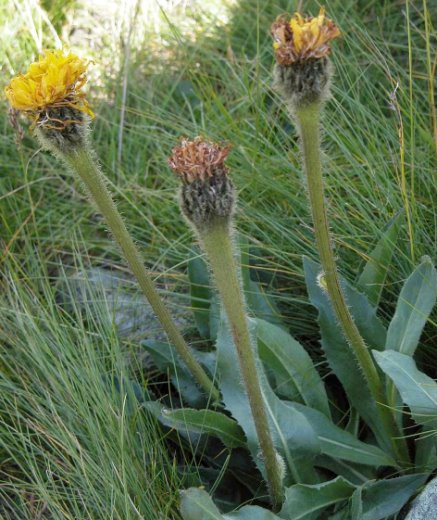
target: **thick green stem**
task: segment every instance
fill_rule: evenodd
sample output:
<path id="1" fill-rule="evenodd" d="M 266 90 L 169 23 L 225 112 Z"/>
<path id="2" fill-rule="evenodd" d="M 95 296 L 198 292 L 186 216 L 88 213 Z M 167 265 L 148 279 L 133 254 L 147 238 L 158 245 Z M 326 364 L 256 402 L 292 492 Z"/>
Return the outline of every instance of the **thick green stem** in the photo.
<path id="1" fill-rule="evenodd" d="M 151 278 L 142 260 L 133 240 L 129 234 L 123 220 L 114 203 L 103 176 L 92 157 L 90 150 L 84 147 L 75 149 L 67 154 L 60 155 L 72 169 L 78 174 L 105 220 L 115 240 L 120 247 L 143 292 L 164 329 L 170 341 L 175 347 L 180 356 L 199 384 L 205 391 L 211 395 L 214 401 L 220 401 L 220 394 L 211 380 L 195 358 L 192 352 L 174 323 L 168 310 L 157 291 Z"/>
<path id="2" fill-rule="evenodd" d="M 272 501 L 274 507 L 279 507 L 283 499 L 281 470 L 271 436 L 266 410 L 261 390 L 252 343 L 249 331 L 243 293 L 234 256 L 232 240 L 228 223 L 217 218 L 216 222 L 199 234 L 204 249 L 209 259 L 217 288 L 227 315 L 238 354 L 242 377 L 248 396 L 252 414 L 265 464 L 268 485 Z"/>
<path id="3" fill-rule="evenodd" d="M 408 457 L 405 441 L 400 435 L 392 413 L 387 404 L 381 380 L 374 363 L 362 337 L 348 309 L 343 292 L 340 285 L 331 242 L 325 204 L 325 199 L 321 163 L 320 140 L 320 113 L 321 107 L 319 103 L 314 103 L 304 107 L 298 108 L 295 113 L 300 132 L 304 163 L 306 174 L 315 235 L 328 294 L 336 316 L 347 340 L 353 351 L 365 378 L 380 415 L 381 421 L 391 443 L 395 457 L 402 463 L 407 463 Z"/>

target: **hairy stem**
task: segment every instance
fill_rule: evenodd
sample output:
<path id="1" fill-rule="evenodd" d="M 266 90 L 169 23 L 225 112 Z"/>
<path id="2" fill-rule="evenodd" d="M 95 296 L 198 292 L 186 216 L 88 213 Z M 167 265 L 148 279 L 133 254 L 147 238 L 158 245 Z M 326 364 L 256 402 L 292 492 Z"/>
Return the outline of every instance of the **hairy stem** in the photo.
<path id="1" fill-rule="evenodd" d="M 381 421 L 392 446 L 395 457 L 404 464 L 408 462 L 408 456 L 405 441 L 400 435 L 392 412 L 389 408 L 384 393 L 382 383 L 369 351 L 348 309 L 340 284 L 330 236 L 325 203 L 325 198 L 321 166 L 320 133 L 319 128 L 321 107 L 319 103 L 314 103 L 297 109 L 295 113 L 300 132 L 302 149 L 315 235 L 328 294 L 335 313 L 345 337 L 353 351 L 365 378 L 380 415 Z"/>
<path id="2" fill-rule="evenodd" d="M 248 396 L 252 414 L 265 464 L 268 485 L 273 505 L 276 509 L 281 505 L 283 498 L 281 470 L 273 443 L 258 375 L 253 347 L 250 335 L 243 293 L 234 256 L 234 250 L 228 222 L 217 219 L 216 222 L 200 233 L 201 242 L 209 260 L 220 297 L 226 312 L 237 351 L 243 380 Z"/>
<path id="3" fill-rule="evenodd" d="M 201 387 L 216 401 L 220 401 L 220 394 L 211 380 L 195 358 L 193 353 L 176 326 L 156 289 L 149 273 L 142 260 L 138 250 L 130 235 L 106 185 L 103 175 L 98 168 L 90 150 L 82 147 L 61 156 L 72 169 L 78 174 L 99 210 L 103 216 L 115 240 L 121 249 L 129 266 L 167 335 L 171 343 L 176 349 L 184 362 Z"/>

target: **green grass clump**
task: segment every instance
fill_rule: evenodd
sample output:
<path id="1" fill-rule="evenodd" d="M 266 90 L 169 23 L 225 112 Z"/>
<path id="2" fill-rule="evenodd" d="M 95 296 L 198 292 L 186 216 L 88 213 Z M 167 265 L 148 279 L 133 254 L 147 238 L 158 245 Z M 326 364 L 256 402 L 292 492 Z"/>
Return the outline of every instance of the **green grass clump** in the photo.
<path id="1" fill-rule="evenodd" d="M 135 519 L 139 518 L 156 519 L 160 513 L 164 518 L 175 517 L 175 491 L 179 485 L 176 470 L 166 453 L 162 436 L 151 417 L 142 409 L 141 402 L 125 382 L 141 369 L 130 354 L 127 346 L 121 345 L 112 322 L 112 312 L 100 294 L 93 291 L 92 285 L 85 289 L 91 300 L 76 305 L 74 296 L 68 305 L 61 305 L 55 297 L 53 286 L 69 287 L 67 277 L 60 274 L 55 280 L 36 267 L 44 260 L 30 252 L 28 257 L 34 268 L 32 279 L 18 266 L 14 266 L 20 274 L 10 278 L 0 301 L 2 358 L 2 374 L 0 378 L 0 457 L 0 517 L 10 518 L 31 519 L 37 518 L 94 519 L 112 518 Z M 138 393 L 147 386 L 140 376 Z"/>

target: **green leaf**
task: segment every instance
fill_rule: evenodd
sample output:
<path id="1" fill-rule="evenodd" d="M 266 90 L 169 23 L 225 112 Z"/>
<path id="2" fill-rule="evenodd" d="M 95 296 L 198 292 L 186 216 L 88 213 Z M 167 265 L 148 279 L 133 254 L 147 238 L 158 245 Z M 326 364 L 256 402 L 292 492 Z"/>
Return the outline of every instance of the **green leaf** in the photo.
<path id="1" fill-rule="evenodd" d="M 351 512 L 350 518 L 357 519 L 362 519 L 363 513 L 362 492 L 362 488 L 360 487 L 355 491 L 350 500 L 350 514 Z"/>
<path id="2" fill-rule="evenodd" d="M 386 349 L 394 350 L 407 355 L 413 356 L 417 346 L 423 329 L 436 300 L 437 290 L 437 274 L 431 261 L 428 257 L 424 257 L 422 262 L 406 281 L 400 293 L 395 313 L 388 330 L 386 345 Z M 387 386 L 387 394 L 389 398 L 389 405 L 398 409 L 396 416 L 397 422 L 401 425 L 400 399 L 391 381 Z"/>
<path id="3" fill-rule="evenodd" d="M 282 320 L 281 315 L 272 296 L 268 294 L 260 283 L 251 280 L 249 287 L 245 292 L 247 303 L 254 316 L 267 320 L 271 323 L 282 325 Z"/>
<path id="4" fill-rule="evenodd" d="M 182 361 L 177 356 L 174 350 L 170 344 L 165 342 L 150 340 L 141 342 L 141 346 L 151 355 L 153 362 L 156 366 L 161 372 L 165 372 L 168 370 L 174 371 L 176 367 L 180 365 L 182 368 Z"/>
<path id="5" fill-rule="evenodd" d="M 219 511 L 206 491 L 196 488 L 192 488 L 181 492 L 181 512 L 184 520 L 274 520 L 280 520 L 280 518 L 271 512 L 258 506 L 245 506 L 237 512 L 221 515 Z"/>
<path id="6" fill-rule="evenodd" d="M 379 445 L 389 451 L 391 447 L 381 423 L 375 402 L 371 395 L 366 382 L 352 350 L 346 341 L 335 316 L 330 302 L 327 296 L 317 283 L 317 277 L 320 272 L 320 266 L 304 256 L 304 267 L 308 293 L 311 303 L 319 310 L 319 322 L 322 340 L 322 346 L 330 366 L 342 384 L 351 403 L 357 410 L 374 433 Z M 382 349 L 385 343 L 386 332 L 376 316 L 375 311 L 370 305 L 364 295 L 359 294 L 348 285 L 343 283 L 346 294 L 346 298 L 357 325 L 369 346 L 378 342 L 378 349 Z"/>
<path id="7" fill-rule="evenodd" d="M 277 390 L 283 395 L 282 388 L 287 389 L 291 383 L 292 387 L 296 388 L 306 404 L 330 417 L 330 410 L 324 385 L 307 352 L 292 336 L 279 327 L 258 318 L 257 323 L 258 348 L 260 359 L 273 371 L 277 384 Z M 292 395 L 287 397 L 295 400 Z"/>
<path id="8" fill-rule="evenodd" d="M 203 452 L 208 442 L 207 433 L 208 435 L 207 428 L 202 431 L 198 425 L 190 427 L 177 417 L 177 420 L 172 420 L 171 415 L 171 410 L 166 407 L 160 402 L 156 400 L 150 400 L 142 403 L 143 408 L 148 412 L 163 426 L 169 430 L 166 434 L 170 439 L 180 444 L 181 442 L 181 438 L 187 441 L 190 449 L 195 447 L 195 451 Z M 199 476 L 199 467 L 196 465 L 196 475 Z M 193 482 L 188 481 L 190 485 L 197 485 Z M 215 431 L 213 435 L 218 436 Z M 208 471 L 207 467 L 205 470 Z"/>
<path id="9" fill-rule="evenodd" d="M 181 513 L 184 520 L 223 520 L 223 517 L 206 491 L 196 488 L 191 488 L 187 490 L 181 491 Z"/>
<path id="10" fill-rule="evenodd" d="M 211 294 L 209 273 L 207 265 L 203 258 L 193 252 L 193 256 L 189 259 L 188 266 L 188 274 L 190 285 L 190 289 L 191 305 L 198 330 L 200 334 L 203 338 L 210 338 L 210 304 Z"/>
<path id="11" fill-rule="evenodd" d="M 358 281 L 358 287 L 367 297 L 370 303 L 376 307 L 378 306 L 385 281 L 392 258 L 394 250 L 396 249 L 396 243 L 403 219 L 403 213 L 400 212 L 392 218 L 383 234 L 370 254 L 368 260 Z"/>
<path id="12" fill-rule="evenodd" d="M 192 375 L 185 366 L 183 362 L 175 352 L 173 347 L 169 344 L 164 342 L 150 340 L 142 342 L 141 345 L 151 356 L 156 367 L 162 372 L 168 372 L 171 377 L 172 384 L 177 388 L 180 395 L 189 406 L 198 407 L 202 407 L 207 405 L 207 396 L 201 390 L 193 379 Z"/>
<path id="13" fill-rule="evenodd" d="M 421 485 L 427 480 L 427 474 L 413 474 L 390 479 L 371 481 L 367 483 L 355 491 L 353 498 L 355 504 L 355 508 L 361 511 L 360 520 L 381 520 L 397 513 Z"/>
<path id="14" fill-rule="evenodd" d="M 247 304 L 254 316 L 267 320 L 268 322 L 280 325 L 282 324 L 281 314 L 277 307 L 273 297 L 266 293 L 262 286 L 258 283 L 252 280 L 250 276 L 250 272 L 249 243 L 246 237 L 239 235 L 239 244 L 241 259 L 241 272 L 244 291 Z"/>
<path id="15" fill-rule="evenodd" d="M 303 414 L 317 434 L 320 444 L 322 453 L 336 459 L 341 459 L 360 464 L 378 467 L 381 466 L 396 466 L 395 462 L 388 453 L 375 446 L 363 442 L 359 440 L 352 434 L 338 427 L 323 414 L 318 411 L 298 403 L 287 403 L 287 406 L 295 409 Z"/>
<path id="16" fill-rule="evenodd" d="M 371 305 L 366 296 L 358 291 L 350 285 L 347 281 L 340 277 L 340 282 L 345 295 L 346 301 L 357 326 L 367 345 L 378 350 L 384 350 L 387 331 L 384 326 L 376 314 L 376 308 Z M 308 292 L 315 301 L 310 300 L 316 307 L 320 306 L 327 307 L 328 313 L 332 319 L 332 327 L 342 335 L 342 333 L 333 312 L 332 307 L 326 294 L 319 286 L 317 282 L 317 278 L 321 271 L 320 265 L 308 258 L 304 256 L 304 266 Z"/>
<path id="17" fill-rule="evenodd" d="M 406 281 L 401 291 L 394 316 L 391 322 L 388 330 L 385 348 L 395 350 L 403 354 L 413 355 L 418 344 L 423 329 L 427 321 L 429 315 L 435 303 L 437 295 L 437 273 L 430 259 L 426 256 L 422 262 L 409 277 Z"/>
<path id="18" fill-rule="evenodd" d="M 315 466 L 326 469 L 336 476 L 341 476 L 353 484 L 359 486 L 371 479 L 376 478 L 376 473 L 374 467 L 359 464 L 340 459 L 335 459 L 326 455 L 322 455 L 317 457 Z"/>
<path id="19" fill-rule="evenodd" d="M 304 416 L 299 412 L 290 408 L 274 394 L 267 381 L 261 364 L 258 359 L 258 372 L 267 411 L 271 431 L 275 447 L 283 458 L 287 466 L 286 482 L 316 482 L 316 474 L 313 467 L 314 456 L 320 452 L 320 447 L 316 434 Z M 223 319 L 219 331 L 217 342 L 217 350 L 219 379 L 224 405 L 241 426 L 246 435 L 248 447 L 257 466 L 263 473 L 264 467 L 260 453 L 258 439 L 246 391 L 243 386 L 236 349 L 227 325 Z M 250 326 L 253 337 L 256 337 L 256 324 L 255 320 L 250 320 Z"/>
<path id="20" fill-rule="evenodd" d="M 403 402 L 408 405 L 415 421 L 429 428 L 437 429 L 437 384 L 434 380 L 418 370 L 413 359 L 409 356 L 392 350 L 388 350 L 384 352 L 373 351 L 373 354 L 379 366 L 392 380 L 400 394 Z"/>
<path id="21" fill-rule="evenodd" d="M 256 506 L 245 506 L 237 512 L 224 515 L 223 518 L 227 520 L 281 520 L 280 518 L 270 511 L 260 507 Z"/>
<path id="22" fill-rule="evenodd" d="M 244 433 L 240 427 L 234 420 L 219 412 L 208 410 L 197 410 L 186 408 L 174 410 L 163 409 L 162 414 L 171 427 L 179 428 L 202 434 L 210 434 L 220 438 L 224 445 L 230 448 L 244 447 L 246 444 Z"/>
<path id="23" fill-rule="evenodd" d="M 335 513 L 326 518 L 328 519 L 326 520 L 345 520 L 358 519 L 362 518 L 360 516 L 356 514 L 355 516 L 351 515 L 351 510 L 349 506 L 347 504 L 347 506 L 339 510 Z"/>
<path id="24" fill-rule="evenodd" d="M 292 486 L 285 490 L 285 501 L 280 516 L 289 520 L 311 520 L 315 518 L 327 508 L 350 498 L 357 487 L 341 477 L 337 478 L 322 484 L 314 485 L 307 485 L 299 484 Z"/>
<path id="25" fill-rule="evenodd" d="M 210 338 L 212 341 L 216 341 L 219 327 L 220 323 L 220 303 L 218 297 L 214 294 L 211 299 L 210 315 L 209 324 L 210 334 Z"/>
<path id="26" fill-rule="evenodd" d="M 437 435 L 435 431 L 424 427 L 419 437 L 415 441 L 416 448 L 415 459 L 415 467 L 420 471 L 433 472 L 437 467 Z"/>

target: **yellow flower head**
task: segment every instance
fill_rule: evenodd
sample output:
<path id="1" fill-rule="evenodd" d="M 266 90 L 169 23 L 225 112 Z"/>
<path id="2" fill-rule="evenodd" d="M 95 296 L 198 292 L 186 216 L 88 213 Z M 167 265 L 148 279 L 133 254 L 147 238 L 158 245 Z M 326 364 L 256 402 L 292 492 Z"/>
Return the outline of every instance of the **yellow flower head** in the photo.
<path id="1" fill-rule="evenodd" d="M 282 15 L 278 17 L 272 25 L 271 30 L 274 41 L 273 46 L 275 50 L 276 59 L 279 64 L 287 66 L 310 59 L 319 59 L 328 55 L 330 51 L 330 41 L 340 36 L 340 32 L 334 22 L 325 16 L 325 9 L 322 7 L 317 17 L 304 17 L 299 13 L 295 13 L 289 21 L 289 15 Z"/>
<path id="2" fill-rule="evenodd" d="M 89 106 L 82 88 L 86 82 L 86 71 L 88 63 L 72 53 L 65 54 L 62 50 L 46 51 L 37 62 L 30 65 L 26 74 L 20 74 L 13 78 L 5 90 L 5 94 L 12 108 L 24 112 L 35 122 L 47 122 L 51 120 L 50 111 L 64 107 L 74 109 L 93 117 L 94 115 Z M 69 124 L 69 119 L 62 121 L 55 120 L 59 127 L 64 127 Z"/>

